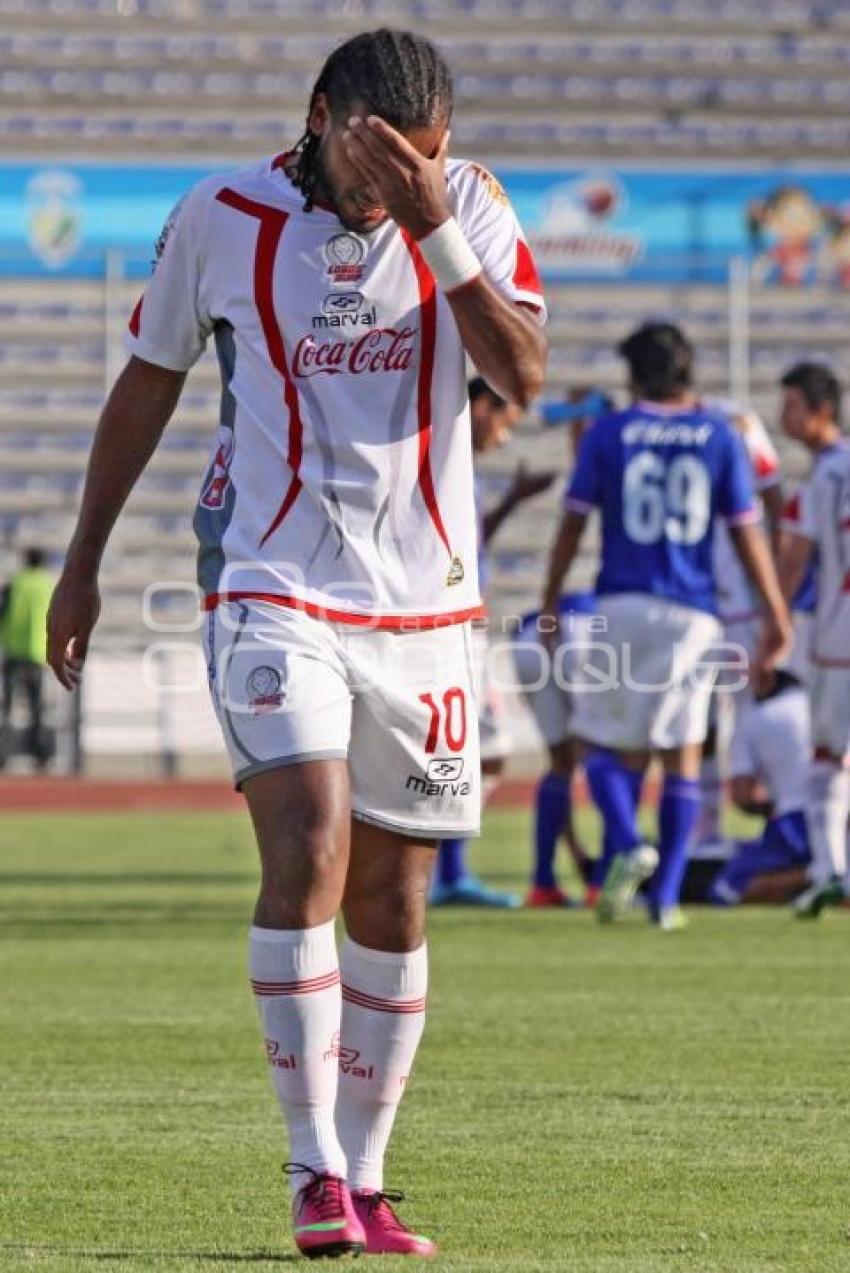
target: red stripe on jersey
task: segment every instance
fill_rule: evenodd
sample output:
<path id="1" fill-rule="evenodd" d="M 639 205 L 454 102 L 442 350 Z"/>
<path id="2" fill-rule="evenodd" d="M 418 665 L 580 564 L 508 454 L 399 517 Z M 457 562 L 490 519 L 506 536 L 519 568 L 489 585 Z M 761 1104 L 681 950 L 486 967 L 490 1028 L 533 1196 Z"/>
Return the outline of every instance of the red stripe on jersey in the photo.
<path id="1" fill-rule="evenodd" d="M 526 242 L 521 238 L 517 240 L 515 269 L 512 282 L 517 289 L 536 293 L 542 296 L 542 287 L 536 265 L 531 252 Z"/>
<path id="2" fill-rule="evenodd" d="M 274 265 L 281 237 L 289 216 L 281 210 L 249 199 L 226 187 L 217 194 L 218 201 L 259 220 L 254 266 L 254 298 L 271 363 L 284 382 L 283 395 L 289 418 L 287 463 L 292 476 L 278 511 L 258 544 L 260 548 L 279 527 L 289 512 L 302 488 L 299 472 L 303 453 L 303 427 L 296 387 L 290 375 L 283 338 L 276 316 L 274 304 Z"/>
<path id="3" fill-rule="evenodd" d="M 203 599 L 202 606 L 203 611 L 213 611 L 220 603 L 255 600 L 303 612 L 311 617 L 331 622 L 371 628 L 375 630 L 406 631 L 430 630 L 445 626 L 450 626 L 476 619 L 486 618 L 486 611 L 483 604 L 456 611 L 421 615 L 400 615 L 390 614 L 374 615 L 333 609 L 287 595 L 254 591 L 237 591 L 210 594 Z"/>
<path id="4" fill-rule="evenodd" d="M 432 427 L 431 412 L 431 394 L 435 360 L 437 299 L 435 280 L 411 234 L 402 229 L 402 236 L 412 259 L 419 291 L 421 320 L 421 350 L 418 383 L 419 484 L 432 522 L 450 557 L 452 552 L 436 498 L 430 460 Z"/>
<path id="5" fill-rule="evenodd" d="M 129 330 L 133 337 L 138 338 L 140 333 L 140 325 L 142 308 L 144 296 L 142 294 L 139 298 L 133 311 L 128 324 Z"/>

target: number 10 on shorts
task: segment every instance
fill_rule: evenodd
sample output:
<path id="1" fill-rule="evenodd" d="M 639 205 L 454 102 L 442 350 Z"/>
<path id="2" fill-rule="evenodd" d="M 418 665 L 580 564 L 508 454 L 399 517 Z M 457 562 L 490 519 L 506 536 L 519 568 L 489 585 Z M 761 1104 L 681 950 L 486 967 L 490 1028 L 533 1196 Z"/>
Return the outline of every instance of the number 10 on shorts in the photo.
<path id="1" fill-rule="evenodd" d="M 456 686 L 446 690 L 442 697 L 442 705 L 438 704 L 431 693 L 419 694 L 419 700 L 427 706 L 431 714 L 429 727 L 425 745 L 426 754 L 434 754 L 439 746 L 441 729 L 449 752 L 459 753 L 465 745 L 467 729 L 466 700 L 463 689 Z"/>

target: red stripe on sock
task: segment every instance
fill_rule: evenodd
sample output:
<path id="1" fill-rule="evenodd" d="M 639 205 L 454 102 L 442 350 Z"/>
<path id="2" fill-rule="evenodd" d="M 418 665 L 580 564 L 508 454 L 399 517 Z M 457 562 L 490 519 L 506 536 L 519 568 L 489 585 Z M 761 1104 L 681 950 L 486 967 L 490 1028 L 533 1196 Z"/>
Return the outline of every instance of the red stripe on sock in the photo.
<path id="1" fill-rule="evenodd" d="M 342 997 L 344 1001 L 368 1010 L 400 1014 L 422 1013 L 425 1009 L 427 1000 L 425 996 L 414 1000 L 400 1000 L 384 999 L 366 994 L 352 987 L 343 984 L 342 991 Z"/>
<path id="2" fill-rule="evenodd" d="M 340 975 L 338 970 L 314 978 L 285 982 L 270 982 L 251 979 L 251 985 L 255 995 L 267 997 L 315 993 L 322 990 L 332 988 L 340 983 Z"/>

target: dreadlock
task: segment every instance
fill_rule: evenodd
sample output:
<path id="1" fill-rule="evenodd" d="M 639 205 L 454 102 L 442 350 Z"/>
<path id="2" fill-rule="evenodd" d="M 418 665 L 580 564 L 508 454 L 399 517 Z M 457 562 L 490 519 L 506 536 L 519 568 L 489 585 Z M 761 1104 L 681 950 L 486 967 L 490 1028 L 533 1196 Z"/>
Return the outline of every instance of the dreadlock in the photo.
<path id="1" fill-rule="evenodd" d="M 409 32 L 382 28 L 355 36 L 335 49 L 328 58 L 312 90 L 308 118 L 319 94 L 324 94 L 335 117 L 343 117 L 359 103 L 402 133 L 433 125 L 452 116 L 453 94 L 451 75 L 442 56 L 429 40 Z M 316 161 L 321 138 L 310 130 L 309 124 L 295 147 L 296 161 L 291 172 L 292 183 L 305 195 L 305 211 L 312 208 L 318 176 Z"/>

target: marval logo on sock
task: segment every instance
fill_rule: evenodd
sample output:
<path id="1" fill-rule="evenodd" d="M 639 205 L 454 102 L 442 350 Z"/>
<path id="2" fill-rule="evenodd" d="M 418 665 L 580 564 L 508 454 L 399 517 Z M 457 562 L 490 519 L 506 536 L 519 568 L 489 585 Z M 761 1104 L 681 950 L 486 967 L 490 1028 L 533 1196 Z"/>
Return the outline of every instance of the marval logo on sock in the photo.
<path id="1" fill-rule="evenodd" d="M 291 1070 L 295 1070 L 297 1066 L 295 1055 L 291 1053 L 285 1055 L 281 1051 L 281 1045 L 279 1041 L 265 1037 L 265 1043 L 267 1059 L 270 1066 L 277 1068 Z"/>
<path id="2" fill-rule="evenodd" d="M 356 1062 L 360 1059 L 360 1053 L 357 1049 L 346 1048 L 341 1045 L 339 1032 L 333 1036 L 330 1049 L 324 1055 L 325 1060 L 338 1058 L 340 1071 L 352 1077 L 370 1079 L 374 1077 L 374 1066 L 357 1066 Z"/>

